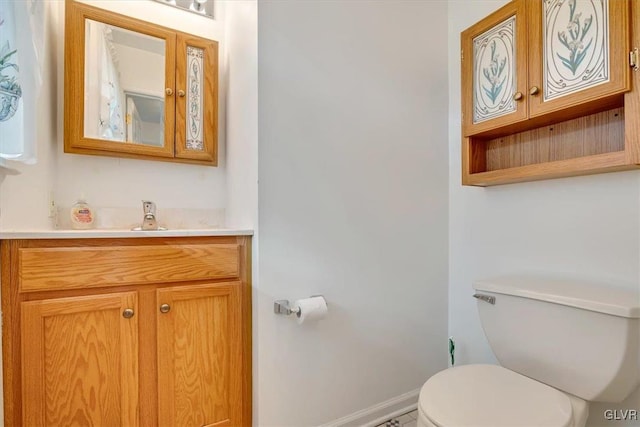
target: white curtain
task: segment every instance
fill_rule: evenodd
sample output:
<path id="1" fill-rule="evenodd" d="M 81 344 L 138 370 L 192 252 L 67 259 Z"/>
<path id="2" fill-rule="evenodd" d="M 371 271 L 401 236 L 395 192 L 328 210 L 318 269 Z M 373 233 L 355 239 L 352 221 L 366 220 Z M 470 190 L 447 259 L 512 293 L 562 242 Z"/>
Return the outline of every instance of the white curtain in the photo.
<path id="1" fill-rule="evenodd" d="M 85 125 L 85 135 L 96 138 L 121 141 L 125 141 L 124 94 L 120 82 L 119 70 L 117 65 L 118 59 L 112 41 L 111 30 L 107 25 L 93 21 L 87 21 L 85 29 L 86 47 L 85 52 L 86 58 Z"/>
<path id="2" fill-rule="evenodd" d="M 126 132 L 123 108 L 124 98 L 120 82 L 119 71 L 117 65 L 117 56 L 111 40 L 111 31 L 108 26 L 104 26 L 103 39 L 103 49 L 101 59 L 102 63 L 101 100 L 101 118 L 105 119 L 101 131 L 101 138 L 124 141 Z"/>
<path id="3" fill-rule="evenodd" d="M 43 0 L 0 0 L 0 120 L 0 160 L 6 159 L 28 163 L 36 163 L 37 130 L 39 119 L 36 114 L 42 79 L 42 67 L 44 52 L 45 10 Z"/>

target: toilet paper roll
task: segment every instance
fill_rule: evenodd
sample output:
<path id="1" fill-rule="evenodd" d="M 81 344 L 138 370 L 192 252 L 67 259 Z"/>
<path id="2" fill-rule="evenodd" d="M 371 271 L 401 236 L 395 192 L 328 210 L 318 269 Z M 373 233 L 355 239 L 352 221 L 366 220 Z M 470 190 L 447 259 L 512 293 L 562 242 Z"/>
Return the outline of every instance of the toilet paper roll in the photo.
<path id="1" fill-rule="evenodd" d="M 326 300 L 321 296 L 317 296 L 295 301 L 293 305 L 294 310 L 299 308 L 297 315 L 297 321 L 299 325 L 309 320 L 318 320 L 324 318 L 328 311 Z"/>

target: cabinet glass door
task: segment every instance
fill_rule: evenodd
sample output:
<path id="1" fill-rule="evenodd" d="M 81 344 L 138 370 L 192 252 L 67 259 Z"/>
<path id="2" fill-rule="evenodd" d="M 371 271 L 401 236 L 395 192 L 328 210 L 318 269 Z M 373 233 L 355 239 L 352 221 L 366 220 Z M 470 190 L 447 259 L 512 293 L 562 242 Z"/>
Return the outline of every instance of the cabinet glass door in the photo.
<path id="1" fill-rule="evenodd" d="M 218 64 L 218 52 L 217 42 L 186 35 L 178 35 L 176 59 L 176 80 L 178 96 L 176 100 L 176 148 L 175 155 L 179 158 L 209 161 L 217 164 L 217 146 Z"/>
<path id="2" fill-rule="evenodd" d="M 64 131 L 65 152 L 130 157 L 146 156 L 169 158 L 174 156 L 174 132 L 175 102 L 173 96 L 175 81 L 175 33 L 162 27 L 119 15 L 75 1 L 66 2 Z"/>
<path id="3" fill-rule="evenodd" d="M 462 76 L 464 130 L 465 136 L 524 120 L 527 116 L 527 108 L 523 91 L 526 87 L 527 72 L 526 67 L 526 33 L 525 4 L 522 0 L 510 3 L 485 19 L 462 33 Z"/>
<path id="4" fill-rule="evenodd" d="M 515 112 L 518 108 L 512 94 L 516 93 L 515 42 L 515 35 L 516 17 L 513 16 L 495 27 L 473 39 L 473 67 L 474 71 L 473 80 L 473 124 L 479 123 Z"/>
<path id="5" fill-rule="evenodd" d="M 629 69 L 626 59 L 628 52 L 629 17 L 628 12 L 629 4 L 627 0 L 545 0 L 541 1 L 530 1 L 530 11 L 532 19 L 532 46 L 530 60 L 530 117 L 623 93 L 629 89 Z"/>

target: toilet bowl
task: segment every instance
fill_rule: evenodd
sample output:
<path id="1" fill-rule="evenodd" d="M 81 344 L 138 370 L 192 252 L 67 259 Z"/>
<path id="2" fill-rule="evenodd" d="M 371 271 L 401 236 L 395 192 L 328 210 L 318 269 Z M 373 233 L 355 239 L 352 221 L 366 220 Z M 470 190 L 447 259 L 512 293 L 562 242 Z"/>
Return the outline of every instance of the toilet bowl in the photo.
<path id="1" fill-rule="evenodd" d="M 466 365 L 442 371 L 430 378 L 421 389 L 418 408 L 418 427 L 584 427 L 588 416 L 588 407 L 587 402 L 502 367 L 494 365 Z"/>
<path id="2" fill-rule="evenodd" d="M 588 402 L 621 402 L 640 385 L 640 293 L 635 289 L 617 288 L 604 284 L 523 276 L 510 276 L 474 282 L 480 320 L 488 341 L 501 366 L 473 364 L 447 369 L 432 376 L 420 390 L 417 426 L 422 427 L 585 427 L 588 415 Z"/>

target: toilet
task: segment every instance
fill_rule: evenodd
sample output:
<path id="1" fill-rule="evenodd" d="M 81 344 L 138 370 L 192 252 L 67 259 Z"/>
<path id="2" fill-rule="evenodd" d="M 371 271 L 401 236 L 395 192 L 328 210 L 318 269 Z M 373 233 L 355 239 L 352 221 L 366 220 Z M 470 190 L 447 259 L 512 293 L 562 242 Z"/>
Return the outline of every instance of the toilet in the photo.
<path id="1" fill-rule="evenodd" d="M 584 427 L 588 419 L 588 402 L 621 402 L 640 385 L 640 292 L 585 282 L 534 277 L 510 276 L 475 282 L 474 286 L 480 320 L 489 343 L 501 366 L 478 364 L 465 365 L 444 370 L 431 377 L 421 389 L 418 407 L 418 427 Z"/>

